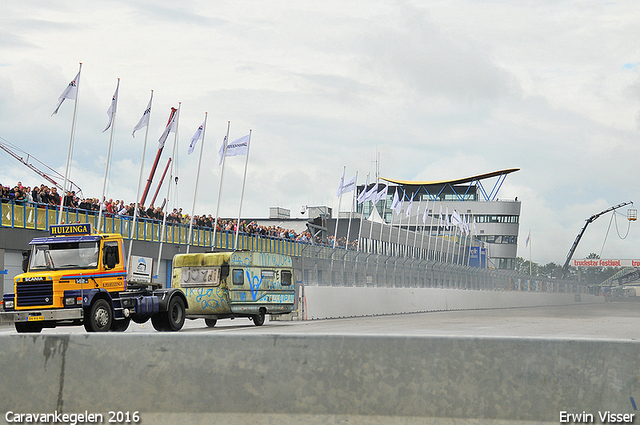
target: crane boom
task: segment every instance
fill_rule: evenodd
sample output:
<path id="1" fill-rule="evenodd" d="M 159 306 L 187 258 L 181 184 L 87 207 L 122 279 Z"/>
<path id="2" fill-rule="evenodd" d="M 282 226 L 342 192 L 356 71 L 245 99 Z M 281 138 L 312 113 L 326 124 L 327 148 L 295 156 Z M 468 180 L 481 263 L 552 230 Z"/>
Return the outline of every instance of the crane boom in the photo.
<path id="1" fill-rule="evenodd" d="M 627 201 L 611 207 L 597 214 L 593 215 L 587 219 L 585 224 L 580 231 L 575 240 L 568 254 L 565 262 L 563 268 L 563 277 L 566 276 L 568 269 L 570 261 L 576 249 L 578 244 L 582 237 L 588 225 L 594 221 L 601 216 L 607 213 L 615 210 L 622 207 L 634 203 L 631 201 Z"/>
<path id="2" fill-rule="evenodd" d="M 63 181 L 64 177 L 59 173 L 28 153 L 23 151 L 12 145 L 4 139 L 0 137 L 0 148 L 17 160 L 42 177 L 60 190 L 65 190 L 60 183 L 58 183 L 59 180 Z M 70 180 L 68 180 L 69 186 L 69 190 L 75 191 L 78 194 L 82 193 L 82 189 Z M 33 162 L 34 159 L 41 167 L 36 166 Z M 40 167 L 48 168 L 47 172 L 43 171 Z M 22 153 L 26 156 L 21 156 Z"/>

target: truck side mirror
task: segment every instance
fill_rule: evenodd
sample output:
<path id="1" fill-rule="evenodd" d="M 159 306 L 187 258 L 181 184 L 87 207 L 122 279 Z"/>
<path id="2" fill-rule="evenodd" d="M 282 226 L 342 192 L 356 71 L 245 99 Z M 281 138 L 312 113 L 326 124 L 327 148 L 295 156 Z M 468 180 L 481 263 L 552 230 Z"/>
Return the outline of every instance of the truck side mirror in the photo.
<path id="1" fill-rule="evenodd" d="M 115 267 L 118 262 L 118 250 L 117 246 L 104 246 L 104 254 L 103 263 L 107 269 L 111 269 Z"/>
<path id="2" fill-rule="evenodd" d="M 28 270 L 28 267 L 30 259 L 30 253 L 32 253 L 28 250 L 24 250 L 23 252 L 22 250 L 22 269 L 25 274 Z"/>

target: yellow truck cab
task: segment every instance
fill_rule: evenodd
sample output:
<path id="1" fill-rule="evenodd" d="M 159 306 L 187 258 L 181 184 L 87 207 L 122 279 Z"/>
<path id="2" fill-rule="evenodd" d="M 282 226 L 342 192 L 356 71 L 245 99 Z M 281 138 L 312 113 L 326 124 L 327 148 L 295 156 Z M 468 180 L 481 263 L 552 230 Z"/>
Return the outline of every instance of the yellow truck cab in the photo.
<path id="1" fill-rule="evenodd" d="M 30 243 L 31 249 L 23 252 L 23 273 L 14 277 L 14 293 L 4 294 L 2 315 L 14 321 L 17 332 L 40 332 L 43 328 L 67 325 L 83 325 L 88 332 L 125 331 L 131 320 L 141 323 L 150 319 L 157 330 L 179 330 L 184 322 L 187 301 L 182 292 L 174 289 L 158 290 L 149 287 L 128 285 L 123 246 L 123 237 L 118 234 L 103 234 L 93 232 L 90 224 L 50 225 L 50 235 L 33 239 Z"/>
<path id="2" fill-rule="evenodd" d="M 295 297 L 295 286 L 293 282 L 293 270 L 291 257 L 285 255 L 244 251 L 229 252 L 186 254 L 178 254 L 173 257 L 172 287 L 181 289 L 185 294 L 189 304 L 185 314 L 188 319 L 204 318 L 207 326 L 214 327 L 218 319 L 241 317 L 249 317 L 257 327 L 264 323 L 266 314 L 277 315 L 293 312 Z"/>

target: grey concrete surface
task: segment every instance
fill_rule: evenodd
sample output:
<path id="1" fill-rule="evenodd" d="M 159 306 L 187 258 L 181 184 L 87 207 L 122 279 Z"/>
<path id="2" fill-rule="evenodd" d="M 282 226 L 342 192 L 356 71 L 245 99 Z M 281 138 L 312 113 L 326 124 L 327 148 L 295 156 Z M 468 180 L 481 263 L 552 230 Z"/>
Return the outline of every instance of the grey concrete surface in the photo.
<path id="1" fill-rule="evenodd" d="M 447 336 L 474 337 L 483 336 L 497 337 L 567 339 L 611 339 L 629 341 L 640 340 L 640 303 L 630 302 L 603 302 L 596 304 L 585 304 L 577 303 L 562 306 L 446 311 L 422 313 L 372 316 L 340 319 L 280 322 L 268 320 L 263 327 L 255 327 L 249 319 L 219 320 L 215 328 L 207 328 L 202 319 L 187 321 L 181 333 L 195 333 L 199 334 L 288 335 L 299 334 L 362 335 Z M 85 328 L 81 327 L 44 329 L 42 334 L 85 334 Z M 142 325 L 132 323 L 126 333 L 157 333 L 148 321 Z M 0 326 L 0 335 L 15 334 L 13 326 Z"/>
<path id="2" fill-rule="evenodd" d="M 148 325 L 135 325 L 123 334 L 86 334 L 81 327 L 46 330 L 41 335 L 19 335 L 7 326 L 0 331 L 0 363 L 3 373 L 0 423 L 6 422 L 6 412 L 73 413 L 102 413 L 106 424 L 109 411 L 139 412 L 142 424 L 204 423 L 260 424 L 469 424 L 488 425 L 558 423 L 560 412 L 591 413 L 598 422 L 598 412 L 636 414 L 635 404 L 640 398 L 640 304 L 620 302 L 558 307 L 453 311 L 300 322 L 268 322 L 261 328 L 244 319 L 220 321 L 216 328 L 206 328 L 201 320 L 190 322 L 182 332 L 173 334 L 157 333 Z"/>

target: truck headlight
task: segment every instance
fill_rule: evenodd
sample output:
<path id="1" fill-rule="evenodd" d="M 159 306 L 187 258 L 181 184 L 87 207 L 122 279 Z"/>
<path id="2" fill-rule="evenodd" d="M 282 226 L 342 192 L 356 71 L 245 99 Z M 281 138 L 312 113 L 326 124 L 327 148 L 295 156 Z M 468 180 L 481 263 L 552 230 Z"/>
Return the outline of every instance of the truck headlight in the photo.
<path id="1" fill-rule="evenodd" d="M 9 310 L 14 309 L 14 301 L 12 300 L 5 300 L 4 302 L 4 306 L 5 310 Z"/>
<path id="2" fill-rule="evenodd" d="M 64 298 L 64 302 L 65 306 L 72 306 L 76 304 L 76 298 L 75 296 L 73 297 L 66 297 Z"/>

